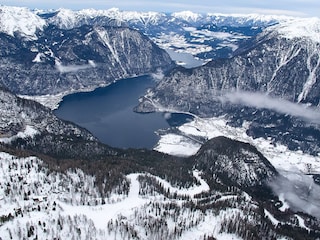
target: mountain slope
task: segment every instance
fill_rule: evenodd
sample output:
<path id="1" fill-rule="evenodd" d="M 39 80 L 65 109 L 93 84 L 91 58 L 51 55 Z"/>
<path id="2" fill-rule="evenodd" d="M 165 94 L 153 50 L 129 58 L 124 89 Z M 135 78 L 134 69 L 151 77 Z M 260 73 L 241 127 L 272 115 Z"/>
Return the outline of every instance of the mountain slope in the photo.
<path id="1" fill-rule="evenodd" d="M 155 71 L 158 68 L 167 68 L 172 65 L 169 57 L 164 51 L 159 49 L 149 40 L 136 31 L 125 28 L 83 26 L 83 27 L 70 30 L 61 30 L 54 27 L 48 27 L 38 36 L 38 40 L 25 42 L 21 39 L 2 35 L 1 41 L 1 45 L 6 47 L 1 53 L 1 61 L 2 69 L 0 73 L 1 77 L 1 81 L 4 86 L 16 93 L 28 95 L 34 95 L 55 94 L 63 92 L 94 88 L 100 85 L 105 85 L 115 80 L 131 76 L 145 74 Z"/>
<path id="2" fill-rule="evenodd" d="M 318 235 L 318 220 L 308 215 L 287 210 L 286 214 L 281 213 L 281 204 L 265 184 L 272 180 L 276 180 L 277 173 L 267 160 L 253 147 L 247 144 L 221 137 L 212 140 L 203 146 L 195 156 L 188 158 L 179 158 L 147 150 L 123 150 L 113 149 L 100 143 L 87 131 L 67 122 L 57 119 L 50 110 L 35 102 L 19 98 L 7 91 L 1 89 L 0 94 L 1 117 L 0 156 L 1 171 L 0 178 L 0 236 L 16 239 L 27 237 L 49 238 L 56 237 L 96 239 L 115 238 L 143 239 L 158 238 L 183 239 L 187 238 L 198 239 L 210 236 L 222 239 L 226 236 L 239 237 L 246 239 L 258 239 L 268 236 L 279 237 L 296 235 L 308 239 Z M 274 229 L 272 222 L 275 218 L 285 226 Z M 242 223 L 237 227 L 233 226 L 235 219 Z M 288 227 L 293 230 L 288 233 L 284 230 Z M 305 228 L 311 230 L 306 233 Z"/>
<path id="3" fill-rule="evenodd" d="M 228 183 L 225 185 L 230 185 L 237 186 L 244 189 L 247 188 L 260 186 L 277 176 L 277 171 L 263 155 L 256 149 L 249 144 L 229 139 L 221 136 L 210 140 L 204 144 L 194 157 L 196 164 L 196 168 L 201 170 L 217 179 L 222 183 Z"/>
<path id="4" fill-rule="evenodd" d="M 276 238 L 314 239 L 319 237 L 320 224 L 318 218 L 290 209 L 285 199 L 280 199 L 271 192 L 267 184 L 271 179 L 276 183 L 278 174 L 271 164 L 251 145 L 221 137 L 208 141 L 195 156 L 188 158 L 179 158 L 148 150 L 119 150 L 102 144 L 87 131 L 69 122 L 63 121 L 54 116 L 51 110 L 33 101 L 22 99 L 4 89 L 0 89 L 0 236 L 6 239 L 50 238 L 71 239 L 174 239 L 265 239 Z M 52 25 L 22 34 L 1 34 L 1 60 L 3 75 L 1 79 L 7 87 L 26 94 L 61 93 L 91 88 L 131 74 L 141 74 L 159 67 L 166 69 L 172 65 L 166 54 L 138 32 L 117 25 L 117 21 L 111 21 L 111 26 L 83 25 L 70 29 L 61 29 Z M 174 15 L 182 21 L 196 21 L 200 16 L 188 13 Z M 155 21 L 151 13 L 140 21 Z M 303 196 L 310 194 L 310 188 L 302 188 Z M 205 95 L 200 91 L 192 97 L 199 99 Z M 176 81 L 183 85 L 184 78 Z M 92 77 L 92 82 L 85 81 Z"/>
<path id="5" fill-rule="evenodd" d="M 91 90 L 99 86 L 104 86 L 115 80 L 154 72 L 158 67 L 167 70 L 173 66 L 171 60 L 166 52 L 160 49 L 147 38 L 135 31 L 126 27 L 134 28 L 149 36 L 160 46 L 190 52 L 202 58 L 207 58 L 222 56 L 229 56 L 238 48 L 238 44 L 270 25 L 282 21 L 286 21 L 290 18 L 272 16 L 244 15 L 233 15 L 227 16 L 216 14 L 203 15 L 186 12 L 167 14 L 152 12 L 145 13 L 133 12 L 125 12 L 114 9 L 99 11 L 91 9 L 76 11 L 61 9 L 51 12 L 39 11 L 31 11 L 25 8 L 6 7 L 2 5 L 0 18 L 1 20 L 0 49 L 1 62 L 0 81 L 2 85 L 14 92 L 23 95 L 57 95 L 61 97 L 72 92 Z M 27 17 L 29 21 L 21 21 Z"/>
<path id="6" fill-rule="evenodd" d="M 0 17 L 1 21 L 0 26 L 0 31 L 7 34 L 11 36 L 19 35 L 24 38 L 28 40 L 33 40 L 37 38 L 36 33 L 44 29 L 46 25 L 46 21 L 36 14 L 32 12 L 26 8 L 14 7 L 4 6 L 0 6 Z"/>
<path id="7" fill-rule="evenodd" d="M 238 55 L 230 59 L 221 59 L 210 62 L 204 66 L 188 70 L 180 68 L 174 70 L 158 84 L 155 90 L 156 94 L 154 98 L 159 98 L 162 105 L 169 105 L 170 102 L 178 102 L 175 107 L 186 110 L 189 104 L 194 105 L 201 100 L 196 97 L 202 93 L 202 102 L 217 100 L 211 97 L 216 97 L 227 92 L 238 91 L 259 92 L 294 102 L 299 102 L 310 103 L 315 106 L 319 105 L 320 98 L 319 93 L 319 81 L 317 81 L 320 75 L 320 61 L 319 42 L 314 41 L 320 34 L 315 28 L 312 36 L 296 35 L 292 33 L 291 37 L 287 39 L 288 34 L 284 34 L 287 24 L 274 27 L 265 31 L 256 38 L 250 48 L 246 49 L 238 50 Z M 200 110 L 196 111 L 205 115 L 206 113 Z M 320 20 L 312 20 L 313 22 L 320 23 Z"/>
<path id="8" fill-rule="evenodd" d="M 296 20 L 290 23 L 279 24 L 267 29 L 255 38 L 244 48 L 237 50 L 237 55 L 232 58 L 214 60 L 201 67 L 190 69 L 176 68 L 163 78 L 154 89 L 147 94 L 136 110 L 149 112 L 155 110 L 177 112 L 190 112 L 201 117 L 208 117 L 225 115 L 231 125 L 241 127 L 245 122 L 249 122 L 248 134 L 254 137 L 274 138 L 274 142 L 280 142 L 295 150 L 301 150 L 316 155 L 319 151 L 319 122 L 320 80 L 320 55 L 318 38 L 320 33 L 318 28 L 319 18 L 318 19 Z"/>
<path id="9" fill-rule="evenodd" d="M 319 221 L 305 214 L 292 212 L 288 208 L 285 213 L 280 210 L 281 202 L 276 202 L 272 199 L 261 201 L 236 188 L 232 185 L 226 185 L 226 190 L 210 189 L 214 184 L 206 175 L 196 170 L 191 171 L 198 184 L 193 184 L 188 187 L 176 187 L 165 179 L 146 173 L 140 173 L 128 174 L 122 179 L 110 190 L 103 187 L 112 181 L 112 175 L 104 175 L 101 180 L 96 172 L 92 176 L 84 165 L 75 165 L 65 169 L 59 161 L 55 167 L 36 157 L 27 157 L 21 158 L 0 151 L 1 168 L 0 195 L 0 232 L 2 237 L 15 239 L 35 237 L 42 238 L 50 238 L 54 237 L 67 238 L 104 239 L 108 238 L 148 239 L 152 238 L 157 239 L 200 239 L 212 237 L 220 240 L 230 236 L 234 239 L 251 239 L 291 237 L 297 239 L 313 239 L 319 236 Z M 215 144 L 221 140 L 217 139 Z"/>
<path id="10" fill-rule="evenodd" d="M 173 63 L 168 54 L 139 32 L 113 23 L 114 19 L 98 25 L 93 22 L 84 22 L 77 27 L 62 29 L 34 12 L 24 8 L 6 7 L 0 7 L 1 12 L 0 17 L 0 63 L 1 67 L 0 74 L 0 85 L 17 94 L 31 96 L 44 96 L 49 97 L 55 94 L 60 100 L 64 95 L 75 92 L 92 90 L 100 86 L 105 86 L 119 79 L 148 74 L 161 70 L 166 71 L 172 67 Z"/>
<path id="11" fill-rule="evenodd" d="M 247 15 L 235 14 L 224 15 L 222 14 L 200 14 L 187 11 L 171 13 L 147 12 L 121 11 L 118 9 L 113 8 L 106 10 L 100 10 L 88 9 L 77 11 L 73 11 L 62 9 L 46 14 L 39 14 L 43 17 L 50 23 L 64 29 L 69 29 L 87 24 L 105 26 L 103 25 L 125 26 L 136 29 L 149 37 L 162 48 L 167 49 L 174 50 L 174 52 L 191 54 L 197 58 L 206 61 L 211 58 L 230 57 L 235 50 L 242 41 L 255 35 L 268 26 L 291 19 L 290 17 L 252 14 Z M 184 63 L 177 61 L 178 65 Z M 170 54 L 174 57 L 177 54 Z"/>
<path id="12" fill-rule="evenodd" d="M 109 155 L 117 154 L 115 150 L 98 142 L 94 136 L 86 130 L 72 123 L 61 120 L 54 115 L 51 110 L 34 101 L 19 98 L 6 90 L 0 89 L 0 104 L 1 108 L 0 135 L 0 143 L 19 149 L 27 149 L 35 152 L 39 154 L 45 154 L 60 158 L 71 158 L 94 159 L 102 154 Z"/>

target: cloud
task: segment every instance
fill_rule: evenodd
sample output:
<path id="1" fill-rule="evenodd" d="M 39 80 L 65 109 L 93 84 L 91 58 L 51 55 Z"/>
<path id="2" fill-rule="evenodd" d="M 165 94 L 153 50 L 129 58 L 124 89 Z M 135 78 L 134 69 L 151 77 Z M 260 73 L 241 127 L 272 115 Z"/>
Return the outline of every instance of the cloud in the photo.
<path id="1" fill-rule="evenodd" d="M 276 194 L 283 197 L 285 201 L 289 204 L 290 208 L 296 211 L 301 211 L 309 214 L 318 218 L 320 217 L 320 185 L 315 184 L 311 176 L 295 173 L 291 173 L 285 172 L 286 177 L 280 176 L 268 184 Z"/>
<path id="2" fill-rule="evenodd" d="M 235 104 L 239 104 L 260 109 L 267 109 L 275 111 L 279 113 L 286 114 L 303 119 L 310 122 L 320 124 L 320 111 L 314 108 L 299 104 L 295 103 L 282 99 L 275 98 L 261 93 L 243 92 L 232 92 L 234 93 L 229 93 L 219 98 L 223 102 L 229 102 Z"/>
<path id="3" fill-rule="evenodd" d="M 156 72 L 151 74 L 151 77 L 155 79 L 153 80 L 159 81 L 163 79 L 164 78 L 164 74 L 162 70 L 160 69 L 159 68 Z"/>
<path id="4" fill-rule="evenodd" d="M 63 65 L 58 61 L 55 62 L 56 69 L 61 73 L 76 72 L 82 70 L 84 70 L 89 68 L 93 68 L 97 65 L 91 60 L 89 60 L 89 64 L 79 65 L 69 65 L 65 66 Z"/>

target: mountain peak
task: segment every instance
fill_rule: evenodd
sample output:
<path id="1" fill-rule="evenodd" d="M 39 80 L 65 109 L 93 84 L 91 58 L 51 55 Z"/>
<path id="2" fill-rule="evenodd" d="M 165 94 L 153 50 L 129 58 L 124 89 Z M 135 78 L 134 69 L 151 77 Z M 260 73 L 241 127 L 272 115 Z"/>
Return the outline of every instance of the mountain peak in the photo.
<path id="1" fill-rule="evenodd" d="M 297 18 L 286 21 L 285 21 L 277 25 L 270 28 L 270 30 L 274 30 L 279 33 L 282 37 L 289 39 L 300 38 L 306 38 L 311 40 L 314 42 L 320 43 L 320 19 L 318 18 Z"/>
<path id="2" fill-rule="evenodd" d="M 182 19 L 186 21 L 197 21 L 200 17 L 201 19 L 201 15 L 197 13 L 195 13 L 191 11 L 180 11 L 182 12 L 178 12 L 172 13 L 172 15 L 173 17 Z"/>
<path id="3" fill-rule="evenodd" d="M 36 39 L 36 32 L 43 29 L 46 24 L 46 21 L 33 12 L 26 8 L 20 7 L 0 6 L 0 31 L 12 36 L 17 32 L 24 37 L 31 39 Z"/>

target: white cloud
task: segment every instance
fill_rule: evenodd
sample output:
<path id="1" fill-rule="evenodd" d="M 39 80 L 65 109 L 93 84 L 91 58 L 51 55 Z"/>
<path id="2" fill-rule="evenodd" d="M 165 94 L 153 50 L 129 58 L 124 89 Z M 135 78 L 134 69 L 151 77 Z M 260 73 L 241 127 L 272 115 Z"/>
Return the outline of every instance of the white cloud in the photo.
<path id="1" fill-rule="evenodd" d="M 275 98 L 261 93 L 243 92 L 232 92 L 234 93 L 229 93 L 221 97 L 220 100 L 223 102 L 230 102 L 234 104 L 240 104 L 251 107 L 269 109 L 284 114 L 288 114 L 292 116 L 298 117 L 311 122 L 320 124 L 320 111 L 314 108 L 308 107 L 304 105 L 298 104 L 282 99 Z"/>
<path id="2" fill-rule="evenodd" d="M 312 177 L 301 174 L 295 173 L 285 172 L 285 177 L 280 176 L 270 183 L 270 185 L 274 192 L 279 196 L 283 196 L 284 200 L 289 204 L 291 208 L 297 211 L 302 211 L 319 218 L 320 216 L 320 186 L 314 183 Z"/>
<path id="3" fill-rule="evenodd" d="M 89 64 L 79 65 L 69 65 L 65 66 L 60 63 L 61 62 L 56 61 L 56 65 L 55 65 L 57 70 L 61 73 L 76 72 L 82 70 L 84 70 L 90 68 L 94 68 L 95 66 L 95 65 L 92 60 Z"/>

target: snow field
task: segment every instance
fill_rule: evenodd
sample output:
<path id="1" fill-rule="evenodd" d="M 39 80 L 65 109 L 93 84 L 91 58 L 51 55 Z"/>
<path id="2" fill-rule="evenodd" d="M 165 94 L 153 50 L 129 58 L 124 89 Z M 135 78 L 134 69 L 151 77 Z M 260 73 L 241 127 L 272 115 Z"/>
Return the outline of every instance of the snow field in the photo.
<path id="1" fill-rule="evenodd" d="M 40 132 L 33 127 L 28 125 L 27 125 L 24 130 L 19 132 L 15 135 L 10 137 L 5 137 L 1 138 L 0 136 L 0 143 L 11 143 L 9 142 L 16 140 L 14 139 L 20 138 L 24 139 L 28 137 L 32 137 L 39 133 Z"/>
<path id="2" fill-rule="evenodd" d="M 227 217 L 232 217 L 236 209 L 221 211 L 218 215 L 211 211 L 204 213 L 199 210 L 193 210 L 183 207 L 186 201 L 167 198 L 161 194 L 151 196 L 139 194 L 140 189 L 139 176 L 146 175 L 142 173 L 129 174 L 127 177 L 130 182 L 130 189 L 127 196 L 112 193 L 102 205 L 100 194 L 95 186 L 95 178 L 87 175 L 79 169 L 69 170 L 64 173 L 51 172 L 47 169 L 42 161 L 36 157 L 18 158 L 9 154 L 0 152 L 0 216 L 12 216 L 11 220 L 3 222 L 0 226 L 0 237 L 18 239 L 35 236 L 42 239 L 54 236 L 62 238 L 92 239 L 131 238 L 136 234 L 142 239 L 151 239 L 146 235 L 150 234 L 163 240 L 163 236 L 168 236 L 168 239 L 185 239 L 186 235 L 190 239 L 201 239 L 206 234 L 217 234 L 219 240 L 225 237 L 237 239 L 235 235 L 220 234 L 220 223 Z M 186 195 L 193 199 L 196 194 L 210 190 L 208 185 L 201 177 L 200 171 L 194 170 L 193 174 L 200 184 L 186 188 L 175 188 L 168 182 L 156 176 L 147 175 L 156 179 L 165 189 L 177 194 Z M 146 223 L 152 224 L 146 227 Z"/>
<path id="3" fill-rule="evenodd" d="M 246 132 L 247 128 L 245 122 L 242 128 L 235 128 L 228 125 L 226 120 L 222 117 L 217 118 L 206 118 L 208 119 L 196 118 L 191 122 L 184 124 L 178 128 L 184 135 L 172 134 L 163 135 L 154 149 L 158 151 L 174 155 L 179 155 L 190 156 L 196 153 L 202 145 L 197 142 L 192 141 L 192 138 L 188 138 L 187 136 L 199 136 L 208 139 L 220 136 L 226 136 L 232 139 L 250 143 L 256 147 L 271 163 L 274 167 L 281 171 L 297 172 L 302 173 L 307 173 L 309 167 L 314 173 L 320 173 L 320 155 L 316 156 L 312 156 L 299 151 L 291 151 L 286 146 L 279 144 L 274 145 L 271 140 L 260 138 L 253 139 L 252 137 L 248 136 Z"/>

